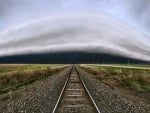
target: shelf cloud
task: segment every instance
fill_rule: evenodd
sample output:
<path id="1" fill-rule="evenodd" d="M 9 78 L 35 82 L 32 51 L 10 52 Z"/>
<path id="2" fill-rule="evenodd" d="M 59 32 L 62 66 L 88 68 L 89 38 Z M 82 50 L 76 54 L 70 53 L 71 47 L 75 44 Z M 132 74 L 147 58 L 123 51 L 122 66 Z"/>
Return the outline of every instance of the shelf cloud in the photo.
<path id="1" fill-rule="evenodd" d="M 24 0 L 20 2 L 19 0 L 9 1 L 11 0 L 0 0 L 0 14 L 2 22 L 0 28 L 0 56 L 4 56 L 20 54 L 35 53 L 51 52 L 74 51 L 90 52 L 101 53 L 105 53 L 119 55 L 137 59 L 146 60 L 150 61 L 150 33 L 149 35 L 150 27 L 149 13 L 150 2 L 146 0 L 127 0 L 123 1 L 115 0 L 96 0 L 92 1 L 86 0 L 58 0 L 54 1 L 50 0 Z"/>

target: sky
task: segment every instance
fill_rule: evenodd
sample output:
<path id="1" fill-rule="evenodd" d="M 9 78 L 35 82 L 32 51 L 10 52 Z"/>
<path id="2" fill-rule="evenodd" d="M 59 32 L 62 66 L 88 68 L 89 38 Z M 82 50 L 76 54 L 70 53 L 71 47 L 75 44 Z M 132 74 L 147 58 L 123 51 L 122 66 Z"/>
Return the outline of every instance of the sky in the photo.
<path id="1" fill-rule="evenodd" d="M 119 55 L 137 59 L 150 61 L 150 9 L 150 1 L 148 0 L 88 0 L 0 0 L 0 56 L 5 56 L 21 54 L 34 53 L 54 52 L 71 51 L 79 51 L 93 53 L 91 52 L 100 53 L 105 53 Z"/>

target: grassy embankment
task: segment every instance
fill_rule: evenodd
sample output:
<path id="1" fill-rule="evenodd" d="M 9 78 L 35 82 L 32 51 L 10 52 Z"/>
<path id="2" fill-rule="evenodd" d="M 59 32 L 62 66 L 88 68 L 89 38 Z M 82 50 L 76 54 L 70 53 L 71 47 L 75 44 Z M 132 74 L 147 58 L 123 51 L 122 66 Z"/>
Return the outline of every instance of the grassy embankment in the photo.
<path id="1" fill-rule="evenodd" d="M 82 67 L 91 73 L 94 74 L 95 77 L 100 80 L 104 83 L 107 84 L 112 87 L 112 88 L 116 86 L 119 87 L 124 87 L 141 93 L 144 92 L 150 92 L 150 67 L 149 70 L 147 64 L 145 67 L 147 67 L 146 69 L 132 68 L 126 67 L 113 67 L 98 65 L 89 65 L 87 68 L 85 64 L 84 66 Z M 137 65 L 133 65 L 134 67 Z M 143 65 L 142 65 L 143 67 L 145 66 Z"/>
<path id="2" fill-rule="evenodd" d="M 6 93 L 10 90 L 14 90 L 22 86 L 30 84 L 36 81 L 36 80 L 43 79 L 44 79 L 53 74 L 59 71 L 63 68 L 64 65 L 56 65 L 40 64 L 18 64 L 20 65 L 16 64 L 1 64 L 0 67 L 0 94 Z"/>

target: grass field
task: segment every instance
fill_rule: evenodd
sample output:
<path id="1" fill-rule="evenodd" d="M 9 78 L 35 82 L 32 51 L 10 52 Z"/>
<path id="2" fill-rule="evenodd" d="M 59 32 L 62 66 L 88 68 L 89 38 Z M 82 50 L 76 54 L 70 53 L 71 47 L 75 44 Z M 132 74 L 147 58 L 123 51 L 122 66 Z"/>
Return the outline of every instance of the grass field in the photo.
<path id="1" fill-rule="evenodd" d="M 129 66 L 121 65 L 120 68 L 118 64 L 117 66 L 115 65 L 99 65 L 95 64 L 97 65 L 82 65 L 82 69 L 83 68 L 90 72 L 94 74 L 96 78 L 109 85 L 112 87 L 116 86 L 119 87 L 124 87 L 141 93 L 144 92 L 150 92 L 150 66 L 149 68 L 147 64 L 145 67 L 144 69 L 144 64 L 142 68 L 139 68 L 139 64 L 136 68 L 136 65 L 134 65 L 130 68 Z"/>
<path id="2" fill-rule="evenodd" d="M 136 67 L 146 67 L 150 68 L 150 64 L 107 64 L 110 65 L 119 66 L 123 66 Z"/>
<path id="3" fill-rule="evenodd" d="M 139 69 L 143 69 L 150 70 L 150 65 L 148 64 L 129 64 L 131 65 L 125 64 L 92 64 L 88 65 L 84 64 L 83 67 L 84 65 L 88 66 L 92 66 L 105 67 L 113 67 L 126 68 L 130 68 Z"/>
<path id="4" fill-rule="evenodd" d="M 61 65 L 57 64 L 58 65 L 41 64 L 0 64 L 0 94 L 6 93 L 7 92 L 11 90 L 14 90 L 20 87 L 25 85 L 30 84 L 37 80 L 44 79 L 53 74 L 57 72 L 58 72 L 64 68 L 65 68 L 65 65 Z"/>
<path id="5" fill-rule="evenodd" d="M 47 68 L 47 67 L 51 68 L 55 68 L 60 66 L 64 66 L 63 65 L 57 64 L 53 65 L 45 64 L 0 64 L 0 73 L 3 73 L 15 71 L 20 71 L 31 70 L 36 69 Z"/>

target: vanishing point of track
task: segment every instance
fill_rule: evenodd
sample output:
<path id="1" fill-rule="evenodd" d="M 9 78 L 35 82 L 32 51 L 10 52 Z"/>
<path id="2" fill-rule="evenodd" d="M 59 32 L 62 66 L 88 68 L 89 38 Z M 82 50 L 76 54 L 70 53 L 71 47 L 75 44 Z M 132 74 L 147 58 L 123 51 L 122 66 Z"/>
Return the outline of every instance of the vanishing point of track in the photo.
<path id="1" fill-rule="evenodd" d="M 73 67 L 71 73 L 68 77 L 65 83 L 60 95 L 54 108 L 52 113 L 100 113 L 100 111 L 93 99 L 84 82 L 82 79 L 82 77 L 78 73 L 76 67 Z"/>

